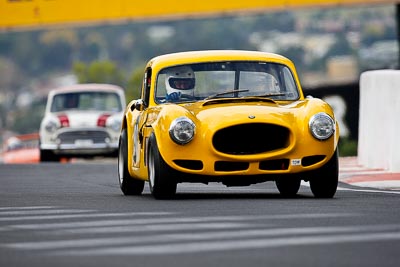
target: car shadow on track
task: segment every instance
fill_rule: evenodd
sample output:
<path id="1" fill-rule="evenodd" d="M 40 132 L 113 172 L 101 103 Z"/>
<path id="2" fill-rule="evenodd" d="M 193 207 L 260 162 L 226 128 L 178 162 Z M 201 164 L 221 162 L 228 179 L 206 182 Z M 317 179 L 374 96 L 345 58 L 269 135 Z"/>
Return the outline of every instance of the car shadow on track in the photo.
<path id="1" fill-rule="evenodd" d="M 283 196 L 278 193 L 267 192 L 265 193 L 255 192 L 257 193 L 247 192 L 225 192 L 219 193 L 209 192 L 203 191 L 205 192 L 180 192 L 178 191 L 175 196 L 166 200 L 212 200 L 219 199 L 223 200 L 248 199 L 248 200 L 255 199 L 281 200 L 310 199 L 315 199 L 312 195 L 305 192 L 297 195 L 293 197 L 287 197 Z M 152 198 L 154 197 L 149 193 L 144 193 L 141 197 Z"/>

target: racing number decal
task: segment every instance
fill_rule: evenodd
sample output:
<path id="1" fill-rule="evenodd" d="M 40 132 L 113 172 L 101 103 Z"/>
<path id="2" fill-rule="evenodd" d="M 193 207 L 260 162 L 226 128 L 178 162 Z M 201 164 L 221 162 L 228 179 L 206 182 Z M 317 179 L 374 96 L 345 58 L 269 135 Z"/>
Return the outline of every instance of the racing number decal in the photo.
<path id="1" fill-rule="evenodd" d="M 301 159 L 292 159 L 291 161 L 291 165 L 294 166 L 300 166 L 301 164 Z"/>

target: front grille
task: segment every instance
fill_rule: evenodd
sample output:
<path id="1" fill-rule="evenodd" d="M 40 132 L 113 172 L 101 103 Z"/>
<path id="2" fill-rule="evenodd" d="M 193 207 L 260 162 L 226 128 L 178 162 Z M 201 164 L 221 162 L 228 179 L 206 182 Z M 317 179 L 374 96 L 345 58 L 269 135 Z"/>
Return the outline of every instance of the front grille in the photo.
<path id="1" fill-rule="evenodd" d="M 242 124 L 229 127 L 222 129 L 215 133 L 212 142 L 215 149 L 220 152 L 228 154 L 239 155 L 248 155 L 262 153 L 285 148 L 289 146 L 289 137 L 290 133 L 288 129 L 279 125 L 260 123 L 254 123 L 252 124 Z"/>
<path id="2" fill-rule="evenodd" d="M 99 143 L 104 143 L 106 138 L 110 138 L 108 134 L 106 132 L 93 130 L 94 131 L 88 130 L 81 130 L 79 131 L 65 132 L 60 134 L 58 137 L 60 140 L 62 144 L 74 144 L 76 140 L 92 140 L 94 144 Z"/>

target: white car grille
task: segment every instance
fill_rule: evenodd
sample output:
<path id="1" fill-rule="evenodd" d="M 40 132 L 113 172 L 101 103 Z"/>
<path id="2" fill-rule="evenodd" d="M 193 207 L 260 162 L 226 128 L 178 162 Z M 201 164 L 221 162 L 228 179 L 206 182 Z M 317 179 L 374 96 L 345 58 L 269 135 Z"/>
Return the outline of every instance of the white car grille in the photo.
<path id="1" fill-rule="evenodd" d="M 62 144 L 73 144 L 78 140 L 92 140 L 93 144 L 105 143 L 107 138 L 110 139 L 110 137 L 108 133 L 103 131 L 91 130 L 82 130 L 78 131 L 66 132 L 59 134 L 58 138 Z"/>

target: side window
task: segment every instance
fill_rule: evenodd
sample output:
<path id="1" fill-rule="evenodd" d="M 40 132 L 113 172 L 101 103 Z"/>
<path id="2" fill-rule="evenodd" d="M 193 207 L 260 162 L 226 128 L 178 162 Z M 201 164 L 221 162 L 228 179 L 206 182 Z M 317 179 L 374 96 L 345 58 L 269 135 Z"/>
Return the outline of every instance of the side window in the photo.
<path id="1" fill-rule="evenodd" d="M 57 112 L 63 109 L 64 105 L 64 101 L 63 101 L 64 99 L 58 95 L 55 95 L 53 98 L 52 104 L 51 106 L 51 110 L 49 111 L 53 112 Z"/>
<path id="2" fill-rule="evenodd" d="M 150 95 L 151 81 L 151 76 L 152 72 L 151 68 L 148 68 L 145 73 L 144 75 L 143 88 L 142 96 L 143 102 L 146 108 L 149 104 Z"/>

